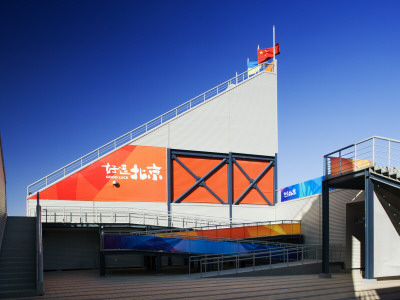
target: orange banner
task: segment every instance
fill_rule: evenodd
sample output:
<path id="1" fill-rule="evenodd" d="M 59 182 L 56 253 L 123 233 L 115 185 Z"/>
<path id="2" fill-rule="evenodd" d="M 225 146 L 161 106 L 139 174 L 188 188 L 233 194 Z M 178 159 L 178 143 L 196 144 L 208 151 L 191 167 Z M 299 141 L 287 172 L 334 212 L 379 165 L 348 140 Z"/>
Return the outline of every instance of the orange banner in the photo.
<path id="1" fill-rule="evenodd" d="M 141 146 L 127 145 L 95 162 L 90 165 L 40 192 L 40 198 L 50 200 L 68 200 L 91 201 L 117 201 L 140 202 L 167 202 L 166 148 Z M 33 199 L 37 196 L 33 196 L 28 199 Z M 115 180 L 116 184 L 112 184 Z"/>

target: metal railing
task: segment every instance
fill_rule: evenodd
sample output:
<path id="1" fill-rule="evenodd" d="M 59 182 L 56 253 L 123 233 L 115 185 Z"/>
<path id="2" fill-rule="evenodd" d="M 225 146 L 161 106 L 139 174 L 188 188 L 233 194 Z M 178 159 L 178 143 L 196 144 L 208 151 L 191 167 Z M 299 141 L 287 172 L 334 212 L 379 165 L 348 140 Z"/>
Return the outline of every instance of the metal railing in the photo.
<path id="1" fill-rule="evenodd" d="M 138 224 L 160 226 L 165 226 L 187 228 L 197 228 L 207 226 L 226 226 L 231 221 L 227 218 L 213 218 L 199 215 L 177 214 L 169 214 L 166 212 L 155 211 L 142 209 L 102 207 L 100 208 L 86 207 L 54 206 L 44 206 L 41 208 L 42 216 L 42 222 L 47 223 L 109 223 Z M 28 216 L 36 216 L 36 209 L 32 208 L 28 210 Z"/>
<path id="2" fill-rule="evenodd" d="M 373 166 L 380 166 L 390 168 L 400 168 L 400 141 L 376 136 L 372 137 L 332 152 L 324 156 L 324 172 L 325 176 L 335 176 Z"/>
<path id="3" fill-rule="evenodd" d="M 41 190 L 49 185 L 54 183 L 79 170 L 93 162 L 108 154 L 112 151 L 121 147 L 129 143 L 150 131 L 188 111 L 226 91 L 263 72 L 269 67 L 274 71 L 277 67 L 272 63 L 267 63 L 259 65 L 254 74 L 249 75 L 250 72 L 246 71 L 213 88 L 169 111 L 160 116 L 129 132 L 96 149 L 89 153 L 63 167 L 35 182 L 31 184 L 27 187 L 27 196 Z"/>
<path id="4" fill-rule="evenodd" d="M 279 248 L 275 249 L 258 250 L 250 252 L 244 252 L 215 255 L 211 255 L 193 256 L 189 258 L 189 274 L 193 273 L 194 270 L 201 273 L 202 278 L 204 273 L 214 272 L 219 276 L 221 272 L 225 270 L 233 270 L 234 273 L 238 273 L 240 268 L 252 268 L 252 272 L 258 269 L 265 269 L 265 266 L 269 266 L 271 269 L 273 264 L 281 263 L 289 265 L 292 262 L 300 262 L 304 264 L 305 261 L 312 262 L 317 262 L 321 261 L 322 255 L 322 245 L 304 245 L 286 244 Z M 332 245 L 330 249 L 330 262 L 344 262 L 344 253 L 345 247 L 342 245 Z"/>
<path id="5" fill-rule="evenodd" d="M 243 229 L 244 234 L 248 228 L 252 227 L 251 231 L 257 235 L 255 236 L 260 236 L 258 232 L 262 230 L 257 226 L 284 225 L 288 224 L 292 226 L 291 233 L 286 234 L 293 234 L 295 227 L 301 226 L 301 220 L 278 220 L 274 221 L 247 222 L 224 223 L 212 225 L 198 226 L 194 226 L 189 228 L 190 232 L 195 232 L 197 231 L 204 232 L 208 230 L 212 231 L 222 229 L 227 229 L 234 230 L 237 228 Z M 170 236 L 174 235 L 174 237 L 179 236 L 186 236 L 183 233 L 188 231 L 188 228 L 166 228 L 168 229 L 154 230 L 149 230 L 141 231 L 140 234 L 152 235 L 157 236 Z M 196 235 L 187 235 L 187 237 L 192 237 Z M 273 229 L 271 227 L 269 232 L 272 233 Z M 269 237 L 277 234 L 270 234 Z M 214 236 L 217 238 L 219 236 Z"/>

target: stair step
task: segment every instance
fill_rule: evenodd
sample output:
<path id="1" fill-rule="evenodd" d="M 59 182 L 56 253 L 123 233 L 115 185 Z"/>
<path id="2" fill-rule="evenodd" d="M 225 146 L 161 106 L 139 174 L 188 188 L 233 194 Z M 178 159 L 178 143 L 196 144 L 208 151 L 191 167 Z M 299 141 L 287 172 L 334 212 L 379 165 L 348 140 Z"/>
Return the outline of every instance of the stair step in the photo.
<path id="1" fill-rule="evenodd" d="M 27 297 L 32 297 L 37 295 L 36 288 L 34 289 L 19 290 L 13 291 L 1 291 L 0 289 L 0 298 L 8 298 Z"/>
<path id="2" fill-rule="evenodd" d="M 36 281 L 29 283 L 18 283 L 1 285 L 1 291 L 12 291 L 25 290 L 36 289 Z"/>
<path id="3" fill-rule="evenodd" d="M 4 249 L 4 251 L 0 252 L 0 260 L 3 258 L 8 260 L 9 259 L 15 258 L 22 259 L 26 257 L 27 259 L 31 259 L 32 257 L 36 257 L 36 248 L 37 247 L 22 251 L 22 249 L 12 249 L 14 250 L 8 249 Z"/>
<path id="4" fill-rule="evenodd" d="M 8 266 L 0 267 L 0 273 L 19 272 L 31 272 L 36 270 L 36 265 L 25 265 L 21 266 Z"/>
<path id="5" fill-rule="evenodd" d="M 20 271 L 18 272 L 14 272 L 0 273 L 0 279 L 14 279 L 16 280 L 30 278 L 36 278 L 36 271 L 23 271 L 25 272 Z"/>
<path id="6" fill-rule="evenodd" d="M 1 253 L 0 254 L 0 258 L 1 260 L 9 257 L 34 257 L 36 253 L 35 248 L 30 248 L 32 249 L 3 249 Z"/>
<path id="7" fill-rule="evenodd" d="M 28 276 L 30 277 L 18 278 L 0 278 L 0 290 L 3 285 L 16 284 L 28 284 L 35 283 L 36 281 L 36 277 Z"/>
<path id="8" fill-rule="evenodd" d="M 36 259 L 33 259 L 21 261 L 20 259 L 12 259 L 10 260 L 0 260 L 0 269 L 3 267 L 12 267 L 29 266 L 36 266 Z"/>

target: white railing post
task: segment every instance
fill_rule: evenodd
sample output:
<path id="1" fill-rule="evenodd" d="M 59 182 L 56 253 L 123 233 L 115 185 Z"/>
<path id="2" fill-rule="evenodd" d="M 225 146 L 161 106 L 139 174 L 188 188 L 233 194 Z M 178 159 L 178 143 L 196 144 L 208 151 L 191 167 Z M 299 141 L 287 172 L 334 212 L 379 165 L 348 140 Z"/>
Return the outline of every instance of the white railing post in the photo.
<path id="1" fill-rule="evenodd" d="M 372 140 L 373 140 L 372 153 L 372 162 L 374 166 L 375 164 L 375 137 L 373 137 Z"/>
<path id="2" fill-rule="evenodd" d="M 357 144 L 355 144 L 354 147 L 354 154 L 355 152 L 354 157 L 354 171 L 358 170 L 357 169 Z"/>
<path id="3" fill-rule="evenodd" d="M 389 139 L 388 143 L 388 147 L 389 145 L 388 150 L 388 168 L 390 168 L 390 163 L 391 149 L 391 142 Z"/>

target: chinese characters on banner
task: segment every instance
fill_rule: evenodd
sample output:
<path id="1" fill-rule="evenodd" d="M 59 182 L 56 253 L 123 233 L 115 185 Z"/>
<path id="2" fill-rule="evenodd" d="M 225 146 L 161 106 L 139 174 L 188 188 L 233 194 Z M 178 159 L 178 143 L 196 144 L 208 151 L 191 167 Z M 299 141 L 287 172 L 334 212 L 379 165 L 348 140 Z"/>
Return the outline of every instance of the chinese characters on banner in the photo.
<path id="1" fill-rule="evenodd" d="M 137 164 L 134 164 L 132 168 L 129 169 L 126 164 L 122 164 L 118 167 L 115 165 L 111 165 L 108 161 L 106 165 L 101 166 L 105 168 L 106 174 L 106 178 L 114 179 L 118 179 L 149 180 L 157 181 L 163 179 L 162 175 L 160 174 L 161 168 L 154 163 L 150 166 L 143 168 L 138 168 Z M 115 175 L 108 175 L 110 174 L 117 174 Z"/>

